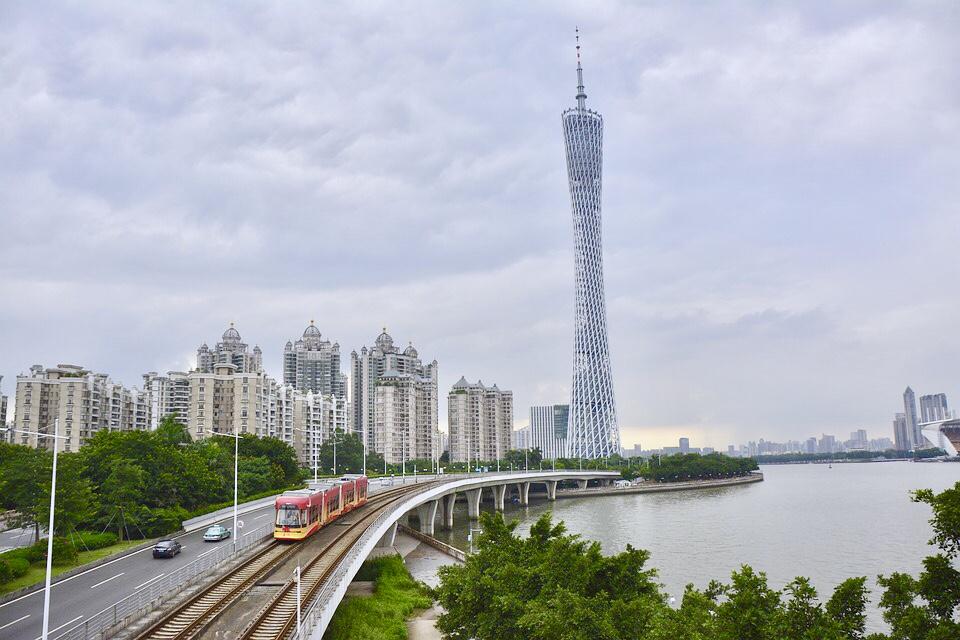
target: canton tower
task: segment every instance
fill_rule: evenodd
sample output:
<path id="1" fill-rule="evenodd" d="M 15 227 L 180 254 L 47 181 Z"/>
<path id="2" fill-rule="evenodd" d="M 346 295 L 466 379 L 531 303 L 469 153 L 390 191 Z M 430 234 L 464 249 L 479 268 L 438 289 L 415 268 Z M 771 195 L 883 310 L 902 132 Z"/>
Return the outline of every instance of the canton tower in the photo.
<path id="1" fill-rule="evenodd" d="M 603 119 L 600 114 L 587 108 L 580 57 L 579 35 L 577 32 L 577 106 L 563 112 L 562 116 L 569 186 L 573 218 L 576 286 L 575 291 L 575 329 L 572 392 L 567 442 L 567 456 L 580 458 L 599 458 L 621 453 L 620 438 L 614 396 L 608 342 L 603 274 L 601 208 Z"/>

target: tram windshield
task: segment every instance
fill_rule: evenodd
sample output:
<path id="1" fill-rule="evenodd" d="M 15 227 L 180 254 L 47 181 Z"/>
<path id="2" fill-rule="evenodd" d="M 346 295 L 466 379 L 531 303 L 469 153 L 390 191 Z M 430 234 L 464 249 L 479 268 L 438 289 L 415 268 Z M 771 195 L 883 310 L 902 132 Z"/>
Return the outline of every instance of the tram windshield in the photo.
<path id="1" fill-rule="evenodd" d="M 301 526 L 300 510 L 294 505 L 282 505 L 277 508 L 277 516 L 276 525 L 281 526 L 288 526 L 297 527 Z"/>

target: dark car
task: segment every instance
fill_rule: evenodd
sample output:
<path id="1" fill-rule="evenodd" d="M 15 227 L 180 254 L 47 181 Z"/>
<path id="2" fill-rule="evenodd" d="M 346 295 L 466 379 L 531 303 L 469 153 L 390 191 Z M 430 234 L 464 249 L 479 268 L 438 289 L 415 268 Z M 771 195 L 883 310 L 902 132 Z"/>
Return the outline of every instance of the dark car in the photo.
<path id="1" fill-rule="evenodd" d="M 171 558 L 181 552 L 181 544 L 174 540 L 161 540 L 153 547 L 153 558 L 161 558 L 166 557 Z"/>

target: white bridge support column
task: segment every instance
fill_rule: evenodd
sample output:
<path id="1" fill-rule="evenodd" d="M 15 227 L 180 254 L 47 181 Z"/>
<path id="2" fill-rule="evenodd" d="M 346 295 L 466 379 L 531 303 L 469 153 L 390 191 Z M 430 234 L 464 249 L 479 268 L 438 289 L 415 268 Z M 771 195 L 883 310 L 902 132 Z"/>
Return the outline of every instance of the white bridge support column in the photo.
<path id="1" fill-rule="evenodd" d="M 525 482 L 523 483 L 518 483 L 518 487 L 520 496 L 520 505 L 525 506 L 529 505 L 529 496 L 530 482 Z"/>
<path id="2" fill-rule="evenodd" d="M 508 485 L 505 484 L 501 485 L 497 485 L 493 486 L 494 504 L 495 511 L 503 512 L 505 508 L 505 497 L 507 486 Z"/>
<path id="3" fill-rule="evenodd" d="M 577 480 L 578 489 L 582 490 L 586 489 L 588 485 L 588 481 L 586 480 Z"/>
<path id="4" fill-rule="evenodd" d="M 446 530 L 452 530 L 454 522 L 454 508 L 457 496 L 456 492 L 442 497 L 440 499 L 442 515 L 441 529 Z"/>
<path id="5" fill-rule="evenodd" d="M 556 500 L 556 492 L 558 481 L 549 481 L 549 480 L 545 482 L 548 496 L 548 500 L 552 501 Z"/>
<path id="6" fill-rule="evenodd" d="M 420 523 L 420 532 L 432 536 L 434 535 L 434 524 L 439 502 L 438 500 L 433 500 L 417 507 L 417 511 Z"/>
<path id="7" fill-rule="evenodd" d="M 379 548 L 390 547 L 394 546 L 398 523 L 399 522 L 394 522 L 385 534 L 381 538 L 375 546 Z"/>
<path id="8" fill-rule="evenodd" d="M 482 489 L 478 488 L 479 489 L 471 489 L 466 491 L 468 514 L 469 519 L 474 521 L 479 520 L 481 495 Z"/>

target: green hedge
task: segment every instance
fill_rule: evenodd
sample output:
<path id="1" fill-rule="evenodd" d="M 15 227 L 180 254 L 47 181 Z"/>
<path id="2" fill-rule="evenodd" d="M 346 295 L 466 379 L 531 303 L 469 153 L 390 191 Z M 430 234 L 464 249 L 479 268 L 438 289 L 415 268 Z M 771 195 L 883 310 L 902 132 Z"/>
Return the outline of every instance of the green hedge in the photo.
<path id="1" fill-rule="evenodd" d="M 289 490 L 303 489 L 307 483 L 302 482 L 280 489 L 273 489 L 247 496 L 241 496 L 239 499 L 241 504 L 280 494 Z M 183 518 L 184 520 L 208 514 L 218 510 L 233 506 L 233 500 L 221 503 L 207 506 L 189 513 L 187 517 Z"/>
<path id="2" fill-rule="evenodd" d="M 116 533 L 110 532 L 97 533 L 95 532 L 75 532 L 70 539 L 75 548 L 79 551 L 91 551 L 111 546 L 118 543 L 118 537 Z"/>

